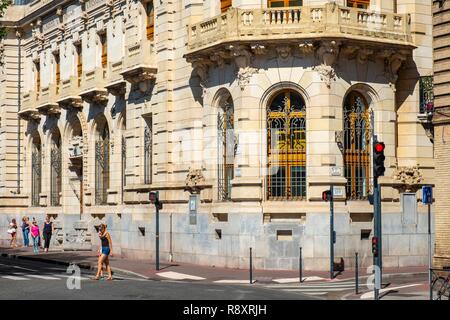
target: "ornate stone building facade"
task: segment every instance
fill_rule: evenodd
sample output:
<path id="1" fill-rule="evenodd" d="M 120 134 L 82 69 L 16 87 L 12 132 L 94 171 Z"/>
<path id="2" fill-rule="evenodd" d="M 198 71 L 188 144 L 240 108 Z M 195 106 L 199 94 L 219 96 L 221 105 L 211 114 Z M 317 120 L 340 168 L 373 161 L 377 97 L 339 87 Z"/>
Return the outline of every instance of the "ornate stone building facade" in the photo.
<path id="1" fill-rule="evenodd" d="M 248 248 L 253 247 L 255 268 L 297 269 L 299 245 L 302 249 L 306 269 L 327 269 L 329 265 L 329 205 L 321 200 L 322 191 L 333 185 L 335 194 L 335 256 L 351 266 L 355 252 L 359 252 L 365 266 L 372 263 L 370 239 L 373 223 L 373 208 L 366 199 L 371 192 L 371 141 L 373 133 L 386 143 L 386 173 L 382 180 L 384 266 L 426 265 L 426 210 L 418 202 L 420 185 L 432 182 L 434 167 L 432 134 L 421 111 L 423 79 L 432 75 L 431 5 L 417 0 L 380 1 L 168 0 L 157 1 L 133 0 L 36 1 L 9 9 L 3 23 L 12 26 L 2 45 L 4 56 L 1 79 L 0 238 L 11 217 L 52 215 L 59 227 L 55 245 L 65 248 L 89 248 L 97 242 L 93 226 L 104 220 L 111 230 L 117 254 L 145 259 L 154 256 L 155 208 L 149 201 L 149 192 L 157 189 L 164 206 L 161 212 L 161 250 L 163 258 L 215 266 L 244 267 L 248 265 Z"/>
<path id="2" fill-rule="evenodd" d="M 450 174 L 449 159 L 450 161 L 450 148 L 447 142 L 450 138 L 450 88 L 449 84 L 450 78 L 449 64 L 450 60 L 450 18 L 449 14 L 450 10 L 450 1 L 433 1 L 433 13 L 434 59 L 434 86 L 435 112 L 433 118 L 434 130 L 436 138 L 435 143 L 436 173 L 436 190 L 435 194 L 436 208 L 436 237 L 435 256 L 434 263 L 439 267 L 450 265 L 450 213 L 449 211 L 450 203 L 448 195 Z"/>

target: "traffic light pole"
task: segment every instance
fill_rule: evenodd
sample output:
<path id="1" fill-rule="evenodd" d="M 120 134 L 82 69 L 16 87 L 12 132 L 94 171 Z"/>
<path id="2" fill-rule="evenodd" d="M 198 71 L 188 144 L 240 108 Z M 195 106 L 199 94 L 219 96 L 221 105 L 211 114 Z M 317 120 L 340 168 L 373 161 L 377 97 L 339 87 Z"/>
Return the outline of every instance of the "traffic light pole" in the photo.
<path id="1" fill-rule="evenodd" d="M 158 270 L 160 269 L 159 256 L 159 204 L 158 202 L 155 206 L 156 210 L 156 227 L 155 225 L 156 230 L 155 234 L 156 240 L 155 238 L 156 249 L 155 253 L 156 257 L 156 270 Z M 159 199 L 158 200 L 159 202 Z"/>
<path id="2" fill-rule="evenodd" d="M 374 179 L 374 236 L 377 240 L 376 245 L 376 250 L 377 254 L 373 256 L 373 264 L 375 268 L 375 277 L 374 292 L 374 296 L 375 300 L 379 300 L 379 289 L 378 285 L 381 285 L 381 211 L 380 190 L 378 182 L 376 176 Z"/>
<path id="3" fill-rule="evenodd" d="M 331 194 L 330 201 L 330 279 L 334 279 L 334 188 L 332 184 L 330 187 Z"/>

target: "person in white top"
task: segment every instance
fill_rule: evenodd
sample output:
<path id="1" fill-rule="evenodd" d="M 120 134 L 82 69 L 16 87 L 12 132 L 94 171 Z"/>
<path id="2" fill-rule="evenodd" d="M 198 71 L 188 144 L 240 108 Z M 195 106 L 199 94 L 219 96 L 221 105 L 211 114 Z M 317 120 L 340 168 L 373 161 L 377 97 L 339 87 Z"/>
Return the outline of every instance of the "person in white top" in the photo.
<path id="1" fill-rule="evenodd" d="M 12 219 L 11 224 L 10 222 L 8 232 L 11 236 L 10 245 L 10 247 L 17 247 L 16 237 L 17 233 L 17 226 L 16 219 Z"/>

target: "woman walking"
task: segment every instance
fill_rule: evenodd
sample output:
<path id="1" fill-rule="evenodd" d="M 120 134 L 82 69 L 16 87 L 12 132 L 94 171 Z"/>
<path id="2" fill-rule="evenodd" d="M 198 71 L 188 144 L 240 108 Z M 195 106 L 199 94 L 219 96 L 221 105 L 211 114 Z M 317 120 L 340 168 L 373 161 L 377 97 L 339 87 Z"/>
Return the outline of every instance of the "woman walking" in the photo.
<path id="1" fill-rule="evenodd" d="M 37 253 L 38 255 L 39 251 L 40 233 L 39 228 L 35 219 L 33 217 L 33 221 L 30 230 L 31 228 L 31 234 L 33 245 L 33 250 L 36 255 Z"/>
<path id="2" fill-rule="evenodd" d="M 107 272 L 108 272 L 108 276 L 107 280 L 112 280 L 112 271 L 109 262 L 109 256 L 113 257 L 112 250 L 112 241 L 109 233 L 105 224 L 101 224 L 99 230 L 99 235 L 101 242 L 101 249 L 98 250 L 99 255 L 98 262 L 98 270 L 94 280 L 99 280 L 102 272 L 103 264 L 105 264 Z"/>
<path id="3" fill-rule="evenodd" d="M 10 246 L 11 247 L 17 247 L 16 237 L 17 233 L 17 231 L 18 225 L 17 227 L 16 219 L 13 218 L 10 224 L 9 225 L 8 233 L 11 235 Z"/>
<path id="4" fill-rule="evenodd" d="M 28 217 L 24 216 L 22 219 L 22 226 L 21 226 L 23 234 L 23 241 L 24 247 L 28 247 L 29 245 L 29 238 L 30 228 L 29 221 Z"/>
<path id="5" fill-rule="evenodd" d="M 44 251 L 48 253 L 51 238 L 54 230 L 53 222 L 50 221 L 50 217 L 47 215 L 43 226 L 43 230 L 44 246 Z"/>

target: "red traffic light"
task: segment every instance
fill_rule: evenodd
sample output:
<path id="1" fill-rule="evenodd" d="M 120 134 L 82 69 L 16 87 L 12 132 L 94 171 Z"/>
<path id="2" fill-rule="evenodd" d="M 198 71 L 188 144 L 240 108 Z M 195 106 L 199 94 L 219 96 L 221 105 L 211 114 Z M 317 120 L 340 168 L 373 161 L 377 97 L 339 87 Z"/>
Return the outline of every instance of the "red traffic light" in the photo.
<path id="1" fill-rule="evenodd" d="M 384 151 L 385 147 L 385 144 L 382 142 L 377 142 L 375 145 L 375 151 L 376 153 L 380 153 Z"/>
<path id="2" fill-rule="evenodd" d="M 376 237 L 372 237 L 372 245 L 377 245 L 378 242 L 378 238 Z"/>
<path id="3" fill-rule="evenodd" d="M 324 192 L 323 190 L 322 196 L 322 200 L 325 201 L 330 201 L 331 199 L 331 191 L 329 190 L 325 190 Z"/>
<path id="4" fill-rule="evenodd" d="M 150 192 L 149 195 L 149 199 L 151 203 L 156 203 L 158 200 L 158 196 L 156 192 Z"/>

